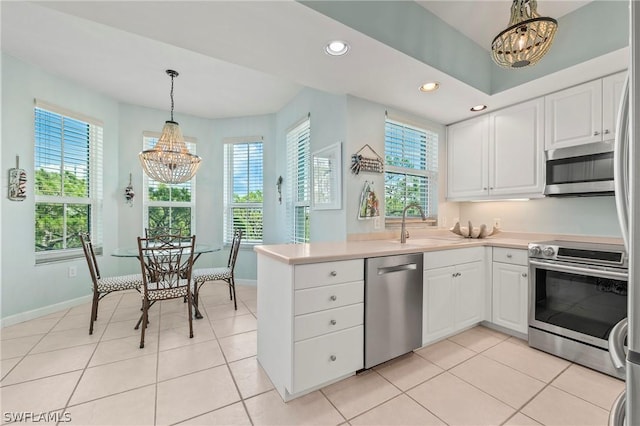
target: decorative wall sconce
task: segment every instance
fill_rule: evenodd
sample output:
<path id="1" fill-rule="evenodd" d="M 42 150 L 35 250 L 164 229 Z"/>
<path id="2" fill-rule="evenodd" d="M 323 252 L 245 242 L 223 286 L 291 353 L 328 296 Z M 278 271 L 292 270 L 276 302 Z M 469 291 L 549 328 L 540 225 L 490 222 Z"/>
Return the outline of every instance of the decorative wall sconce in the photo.
<path id="1" fill-rule="evenodd" d="M 13 201 L 22 201 L 26 199 L 26 188 L 27 178 L 26 171 L 19 168 L 19 156 L 16 156 L 16 167 L 9 169 L 8 198 Z"/>
<path id="2" fill-rule="evenodd" d="M 125 189 L 125 195 L 126 203 L 131 207 L 133 206 L 133 202 L 135 194 L 134 191 L 132 184 L 132 176 L 130 172 L 130 177 L 129 184 Z"/>
<path id="3" fill-rule="evenodd" d="M 278 200 L 281 205 L 282 203 L 282 188 L 283 180 L 282 176 L 279 176 L 276 183 L 277 189 L 279 196 Z"/>

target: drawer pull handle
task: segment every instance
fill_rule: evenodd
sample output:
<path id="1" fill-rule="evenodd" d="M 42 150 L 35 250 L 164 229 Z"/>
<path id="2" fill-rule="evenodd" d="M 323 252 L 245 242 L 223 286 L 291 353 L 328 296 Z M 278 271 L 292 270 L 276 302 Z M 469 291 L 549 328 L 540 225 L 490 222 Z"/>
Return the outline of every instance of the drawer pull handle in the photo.
<path id="1" fill-rule="evenodd" d="M 337 300 L 337 296 L 336 295 L 332 295 L 330 298 L 331 301 L 335 301 Z"/>
<path id="2" fill-rule="evenodd" d="M 331 355 L 330 357 L 330 361 L 336 361 L 336 359 L 337 359 L 335 355 Z"/>
<path id="3" fill-rule="evenodd" d="M 337 276 L 337 272 L 334 270 L 335 271 L 331 271 L 330 274 L 331 277 L 335 277 Z"/>
<path id="4" fill-rule="evenodd" d="M 522 277 L 526 278 L 528 276 L 527 273 L 522 273 Z"/>
<path id="5" fill-rule="evenodd" d="M 513 257 L 511 253 L 509 253 L 505 256 L 510 259 Z"/>
<path id="6" fill-rule="evenodd" d="M 597 136 L 601 133 L 598 131 L 594 131 L 593 135 L 596 136 Z"/>
<path id="7" fill-rule="evenodd" d="M 331 325 L 336 325 L 336 323 L 337 323 L 335 319 L 332 319 L 330 322 Z"/>

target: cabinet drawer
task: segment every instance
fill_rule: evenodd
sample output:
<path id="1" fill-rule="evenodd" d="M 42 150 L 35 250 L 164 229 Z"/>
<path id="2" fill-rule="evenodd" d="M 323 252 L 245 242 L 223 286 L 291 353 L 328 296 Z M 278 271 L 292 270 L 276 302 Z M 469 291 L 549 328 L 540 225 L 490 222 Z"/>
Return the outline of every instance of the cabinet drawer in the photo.
<path id="1" fill-rule="evenodd" d="M 469 248 L 447 250 L 443 250 L 424 253 L 424 269 L 426 270 L 467 263 L 484 259 L 484 247 L 471 247 Z"/>
<path id="2" fill-rule="evenodd" d="M 363 352 L 364 326 L 359 326 L 299 342 L 294 344 L 293 388 L 290 393 L 299 392 L 322 384 L 326 382 L 356 371 L 363 368 Z"/>
<path id="3" fill-rule="evenodd" d="M 497 247 L 493 247 L 493 261 L 498 262 L 507 263 L 517 265 L 528 266 L 528 253 L 526 250 L 505 248 Z"/>
<path id="4" fill-rule="evenodd" d="M 355 259 L 351 260 L 299 265 L 295 266 L 294 274 L 295 278 L 294 280 L 296 289 L 301 289 L 347 282 L 364 280 L 364 259 Z"/>
<path id="5" fill-rule="evenodd" d="M 296 342 L 302 340 L 341 330 L 349 328 L 363 324 L 364 304 L 359 302 L 358 304 L 297 316 L 295 318 L 295 329 L 294 334 Z"/>
<path id="6" fill-rule="evenodd" d="M 325 286 L 295 291 L 295 310 L 294 315 L 300 315 L 339 307 L 364 302 L 364 281 L 357 281 L 348 283 Z"/>

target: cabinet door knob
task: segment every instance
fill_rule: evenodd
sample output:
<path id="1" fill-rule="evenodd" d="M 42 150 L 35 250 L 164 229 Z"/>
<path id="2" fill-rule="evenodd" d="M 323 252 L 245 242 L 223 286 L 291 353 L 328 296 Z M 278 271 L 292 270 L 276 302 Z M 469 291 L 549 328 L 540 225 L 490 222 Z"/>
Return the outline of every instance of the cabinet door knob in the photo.
<path id="1" fill-rule="evenodd" d="M 485 190 L 489 189 L 487 187 L 483 187 L 483 190 L 487 191 Z"/>
<path id="2" fill-rule="evenodd" d="M 522 277 L 526 278 L 528 275 L 527 273 L 522 273 Z"/>
<path id="3" fill-rule="evenodd" d="M 336 325 L 336 323 L 337 323 L 335 319 L 332 319 L 330 322 L 331 325 Z"/>
<path id="4" fill-rule="evenodd" d="M 331 355 L 330 357 L 330 361 L 336 361 L 336 359 L 337 359 L 335 355 Z"/>
<path id="5" fill-rule="evenodd" d="M 609 134 L 610 132 L 610 130 L 609 129 L 605 129 L 604 132 L 604 134 Z"/>
<path id="6" fill-rule="evenodd" d="M 593 135 L 596 136 L 597 136 L 601 133 L 598 131 L 594 131 Z"/>
<path id="7" fill-rule="evenodd" d="M 510 259 L 512 258 L 512 254 L 510 253 L 509 253 L 505 256 Z"/>
<path id="8" fill-rule="evenodd" d="M 330 276 L 334 277 L 337 276 L 337 272 L 335 270 L 330 272 Z"/>
<path id="9" fill-rule="evenodd" d="M 337 300 L 337 296 L 336 295 L 332 295 L 331 297 L 330 295 L 330 299 L 331 301 L 335 301 Z"/>

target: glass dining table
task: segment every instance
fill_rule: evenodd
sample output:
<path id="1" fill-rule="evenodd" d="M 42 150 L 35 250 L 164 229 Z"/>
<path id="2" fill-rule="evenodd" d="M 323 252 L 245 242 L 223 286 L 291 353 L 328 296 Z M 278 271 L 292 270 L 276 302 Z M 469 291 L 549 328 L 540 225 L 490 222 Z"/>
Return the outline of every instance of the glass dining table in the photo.
<path id="1" fill-rule="evenodd" d="M 194 248 L 194 260 L 193 258 L 194 265 L 196 261 L 202 254 L 220 251 L 223 247 L 214 245 L 206 244 L 196 244 Z M 137 247 L 121 247 L 114 250 L 111 255 L 115 257 L 132 257 L 139 258 L 139 251 Z"/>
<path id="2" fill-rule="evenodd" d="M 221 246 L 206 244 L 196 244 L 193 251 L 194 256 L 193 259 L 193 265 L 202 254 L 216 252 L 221 250 L 223 248 Z M 117 248 L 110 254 L 115 257 L 132 258 L 139 258 L 139 251 L 137 247 L 120 247 L 122 248 Z M 194 304 L 195 311 L 193 316 L 197 319 L 201 319 L 202 317 L 197 305 Z"/>

